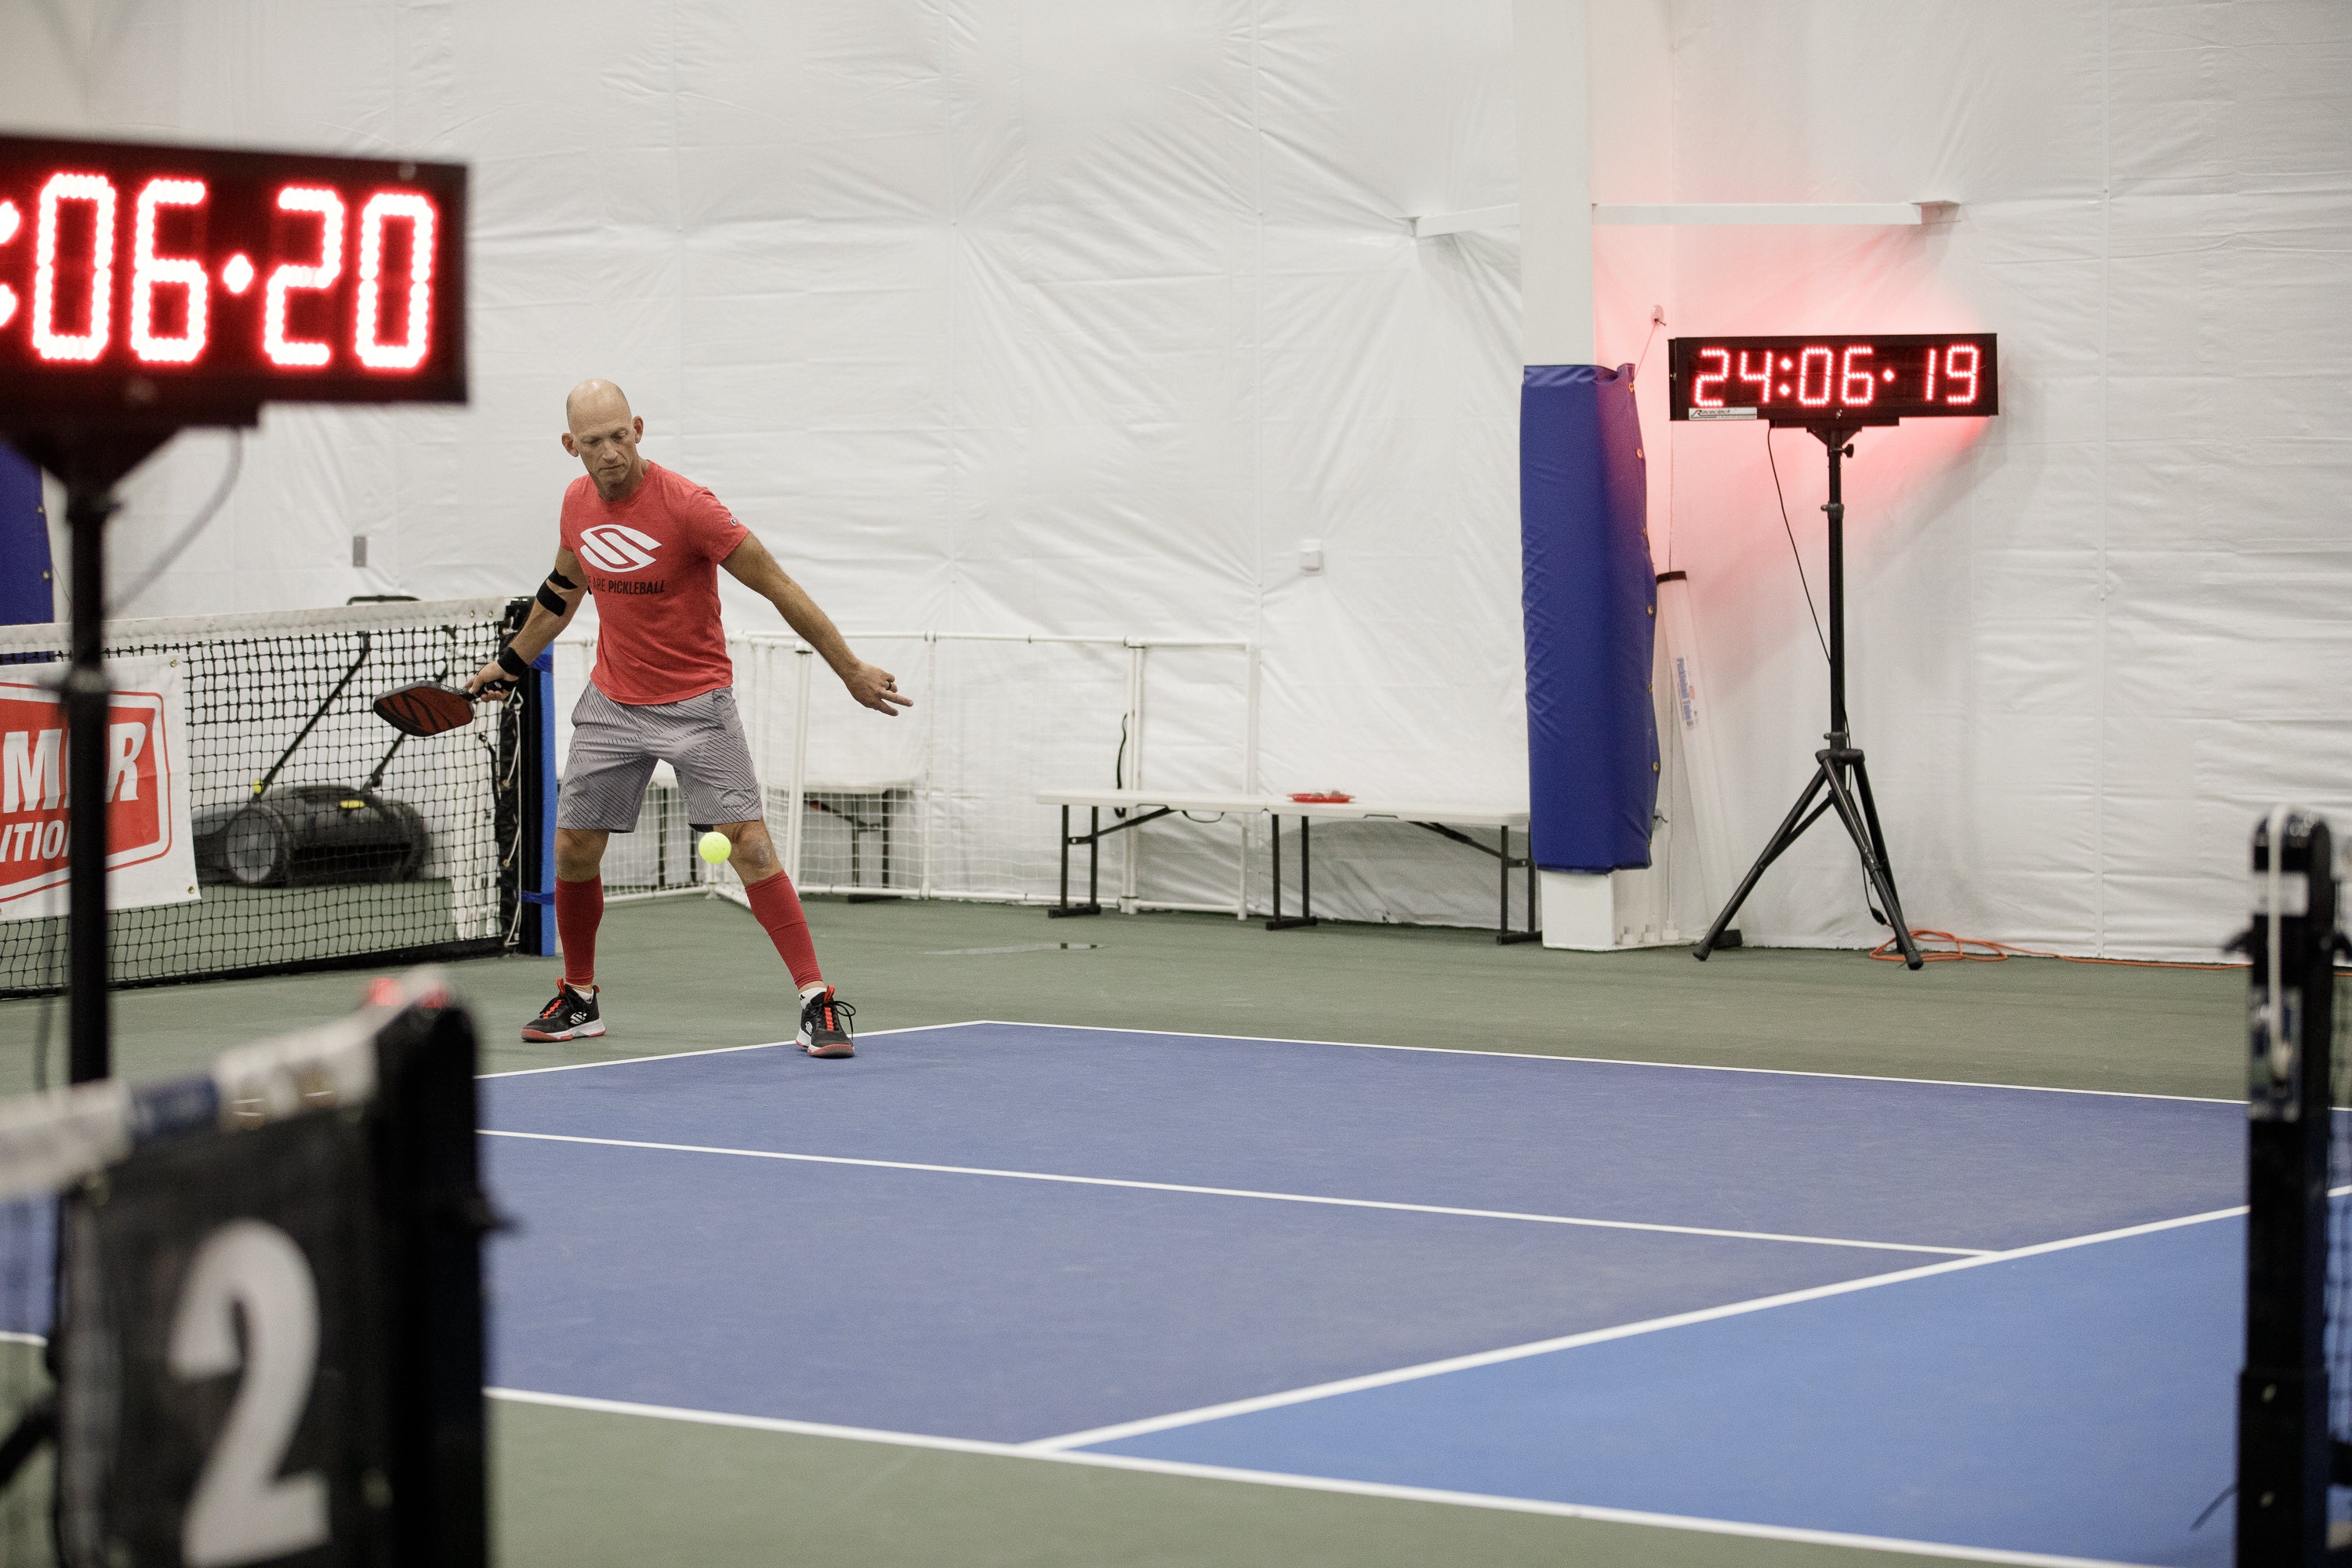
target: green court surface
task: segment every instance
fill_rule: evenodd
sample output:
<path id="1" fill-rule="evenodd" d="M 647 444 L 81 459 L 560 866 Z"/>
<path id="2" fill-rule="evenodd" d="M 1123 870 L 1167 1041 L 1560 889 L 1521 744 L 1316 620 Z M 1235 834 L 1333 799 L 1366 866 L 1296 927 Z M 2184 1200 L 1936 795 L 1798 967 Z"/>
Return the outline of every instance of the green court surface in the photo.
<path id="1" fill-rule="evenodd" d="M 2042 962 L 1935 964 L 1916 974 L 1851 952 L 1734 951 L 1696 964 L 1683 949 L 1592 956 L 1496 945 L 1484 931 L 1336 925 L 1276 933 L 1228 919 L 1176 913 L 1049 921 L 1038 909 L 912 902 L 851 905 L 816 899 L 809 910 L 826 968 L 870 1030 L 988 1018 L 2230 1098 L 2240 1093 L 2242 973 Z M 1922 1561 L 1918 1556 L 1405 1500 L 503 1403 L 493 1404 L 500 1560 L 509 1564 L 608 1563 L 898 1564 L 1326 1563 L 1855 1564 Z M 484 1026 L 486 1072 L 786 1039 L 793 1026 L 787 980 L 759 928 L 735 905 L 692 898 L 613 907 L 599 942 L 608 1036 L 587 1047 L 523 1045 L 516 1031 L 552 989 L 553 960 L 485 960 L 456 966 Z M 335 1016 L 353 1003 L 364 971 L 123 991 L 114 995 L 118 1070 L 136 1078 L 190 1068 L 228 1045 Z M 0 1090 L 29 1088 L 43 1003 L 0 1003 Z M 61 1005 L 51 1021 L 50 1069 L 63 1056 Z"/>

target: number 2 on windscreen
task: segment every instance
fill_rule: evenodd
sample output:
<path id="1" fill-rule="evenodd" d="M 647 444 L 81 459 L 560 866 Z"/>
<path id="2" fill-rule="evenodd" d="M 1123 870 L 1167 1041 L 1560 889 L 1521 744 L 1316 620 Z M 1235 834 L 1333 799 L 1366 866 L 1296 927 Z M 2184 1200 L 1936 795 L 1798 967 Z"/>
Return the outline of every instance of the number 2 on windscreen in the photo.
<path id="1" fill-rule="evenodd" d="M 197 1381 L 242 1373 L 226 1420 L 202 1468 L 182 1524 L 182 1556 L 188 1568 L 223 1568 L 268 1563 L 331 1542 L 328 1482 L 316 1469 L 282 1477 L 278 1472 L 309 1402 L 317 1367 L 320 1319 L 316 1282 L 301 1249 L 284 1230 L 250 1217 L 226 1224 L 209 1235 L 194 1255 L 174 1313 L 169 1348 L 170 1371 L 184 1381 Z M 242 1308 L 246 1344 L 240 1356 L 236 1317 Z"/>

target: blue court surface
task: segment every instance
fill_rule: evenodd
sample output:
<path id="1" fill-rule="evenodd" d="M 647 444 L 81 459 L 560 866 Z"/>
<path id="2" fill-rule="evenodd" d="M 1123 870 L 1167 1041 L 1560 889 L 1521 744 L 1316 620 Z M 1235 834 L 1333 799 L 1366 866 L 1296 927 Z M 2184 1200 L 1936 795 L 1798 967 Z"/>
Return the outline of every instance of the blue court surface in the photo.
<path id="1" fill-rule="evenodd" d="M 518 1226 L 495 1247 L 494 1376 L 505 1396 L 1106 1464 L 1825 1541 L 1927 1542 L 1980 1561 L 2222 1564 L 2230 1557 L 2231 1509 L 2191 1525 L 2230 1482 L 2242 1304 L 2243 1108 L 2234 1102 L 978 1022 L 865 1037 L 852 1062 L 765 1047 L 499 1076 L 482 1084 L 489 1183 Z"/>

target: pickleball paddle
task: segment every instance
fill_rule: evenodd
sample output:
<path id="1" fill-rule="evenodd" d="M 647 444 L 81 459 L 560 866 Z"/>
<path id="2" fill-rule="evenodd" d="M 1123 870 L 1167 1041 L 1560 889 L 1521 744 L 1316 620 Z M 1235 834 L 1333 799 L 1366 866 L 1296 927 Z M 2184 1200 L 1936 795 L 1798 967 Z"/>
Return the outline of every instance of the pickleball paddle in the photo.
<path id="1" fill-rule="evenodd" d="M 404 734 L 424 737 L 467 725 L 474 716 L 473 700 L 465 690 L 432 682 L 418 682 L 383 693 L 373 704 L 376 715 Z"/>

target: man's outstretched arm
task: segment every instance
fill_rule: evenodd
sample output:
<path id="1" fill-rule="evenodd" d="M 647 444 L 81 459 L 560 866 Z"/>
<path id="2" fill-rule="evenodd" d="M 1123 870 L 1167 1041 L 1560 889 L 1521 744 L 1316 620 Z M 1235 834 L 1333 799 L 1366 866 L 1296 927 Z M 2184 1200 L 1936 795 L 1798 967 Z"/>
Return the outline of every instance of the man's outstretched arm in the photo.
<path id="1" fill-rule="evenodd" d="M 896 716 L 898 709 L 912 705 L 912 699 L 900 693 L 890 672 L 857 658 L 831 619 L 780 566 L 756 534 L 749 533 L 720 563 L 739 581 L 771 602 L 793 631 L 823 658 L 842 680 L 852 698 L 863 705 L 888 716 Z"/>
<path id="2" fill-rule="evenodd" d="M 515 681 L 571 623 L 586 594 L 585 574 L 572 552 L 559 548 L 553 571 L 539 588 L 535 603 L 526 621 L 499 657 L 495 657 L 466 682 L 467 693 L 478 696 L 488 686 Z"/>

